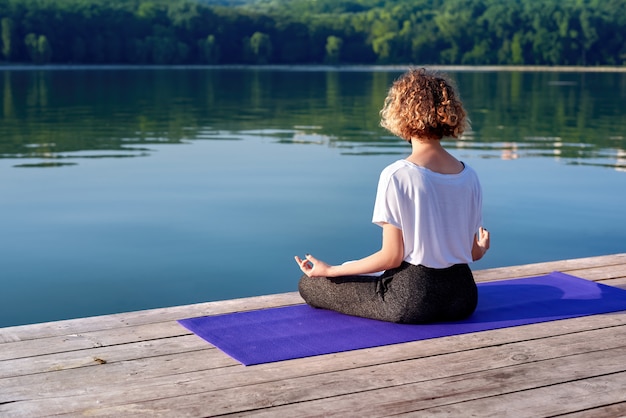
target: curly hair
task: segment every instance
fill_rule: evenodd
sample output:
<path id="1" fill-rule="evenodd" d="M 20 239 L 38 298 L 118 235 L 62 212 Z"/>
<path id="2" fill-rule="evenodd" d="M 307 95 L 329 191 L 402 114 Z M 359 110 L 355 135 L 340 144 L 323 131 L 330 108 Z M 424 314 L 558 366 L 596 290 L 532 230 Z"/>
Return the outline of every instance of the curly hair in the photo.
<path id="1" fill-rule="evenodd" d="M 460 137 L 469 124 L 462 104 L 451 82 L 446 76 L 423 69 L 411 69 L 396 80 L 390 88 L 381 111 L 381 126 L 396 135 L 410 142 L 411 139 L 432 140 L 439 140 L 443 137 Z"/>

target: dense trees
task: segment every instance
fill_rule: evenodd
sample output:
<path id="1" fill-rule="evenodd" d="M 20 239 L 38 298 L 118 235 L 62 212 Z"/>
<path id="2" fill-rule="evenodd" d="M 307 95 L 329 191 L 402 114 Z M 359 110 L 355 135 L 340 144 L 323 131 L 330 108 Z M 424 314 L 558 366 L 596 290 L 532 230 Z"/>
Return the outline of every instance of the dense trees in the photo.
<path id="1" fill-rule="evenodd" d="M 626 61 L 626 0 L 416 0 L 409 2 L 402 0 L 257 0 L 122 0 L 113 2 L 102 0 L 3 0 L 0 4 L 0 61 L 9 62 L 59 63 L 204 64 L 254 63 L 259 64 L 327 63 L 392 64 L 610 65 L 623 65 Z"/>

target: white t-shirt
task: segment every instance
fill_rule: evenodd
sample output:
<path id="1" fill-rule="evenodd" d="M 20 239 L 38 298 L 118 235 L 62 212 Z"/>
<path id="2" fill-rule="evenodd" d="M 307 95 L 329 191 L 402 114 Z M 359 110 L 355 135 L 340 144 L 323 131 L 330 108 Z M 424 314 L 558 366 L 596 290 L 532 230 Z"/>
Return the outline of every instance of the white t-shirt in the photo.
<path id="1" fill-rule="evenodd" d="M 482 223 L 482 191 L 477 173 L 466 164 L 459 174 L 440 174 L 405 160 L 398 160 L 385 168 L 380 175 L 372 221 L 377 224 L 388 223 L 402 230 L 404 242 L 404 261 L 416 265 L 420 264 L 432 268 L 445 268 L 452 265 L 472 262 L 471 251 L 474 237 Z"/>

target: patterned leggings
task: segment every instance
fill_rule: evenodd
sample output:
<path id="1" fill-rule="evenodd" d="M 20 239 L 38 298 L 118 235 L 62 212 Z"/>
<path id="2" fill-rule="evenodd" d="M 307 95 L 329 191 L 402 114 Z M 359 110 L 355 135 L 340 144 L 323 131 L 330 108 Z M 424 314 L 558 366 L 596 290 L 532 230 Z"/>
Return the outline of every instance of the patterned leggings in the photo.
<path id="1" fill-rule="evenodd" d="M 477 303 L 477 290 L 471 270 L 467 264 L 459 264 L 443 269 L 435 269 L 403 262 L 398 268 L 387 270 L 380 277 L 366 276 L 348 276 L 331 278 L 319 277 L 311 278 L 303 274 L 299 284 L 299 291 L 304 300 L 313 307 L 337 311 L 345 314 L 391 322 L 404 323 L 424 323 L 459 320 L 470 316 L 475 310 Z"/>

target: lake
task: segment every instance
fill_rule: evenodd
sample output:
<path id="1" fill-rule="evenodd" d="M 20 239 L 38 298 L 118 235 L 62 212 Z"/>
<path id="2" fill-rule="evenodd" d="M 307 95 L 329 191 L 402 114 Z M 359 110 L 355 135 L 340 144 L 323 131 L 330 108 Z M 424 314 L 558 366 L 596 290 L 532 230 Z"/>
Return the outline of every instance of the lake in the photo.
<path id="1" fill-rule="evenodd" d="M 400 72 L 395 69 L 301 69 L 226 68 L 84 69 L 0 69 L 0 278 L 0 327 L 4 326 L 282 292 L 296 291 L 300 272 L 292 257 L 309 252 L 333 264 L 361 257 L 379 249 L 381 229 L 370 222 L 379 170 L 409 153 L 408 146 L 379 128 L 379 111 L 389 85 Z M 444 142 L 451 152 L 477 170 L 484 186 L 484 224 L 492 232 L 492 250 L 472 268 L 478 269 L 626 252 L 626 73 L 582 72 L 515 72 L 461 71 L 449 73 L 457 82 L 472 122 L 472 129 L 460 140 Z"/>

